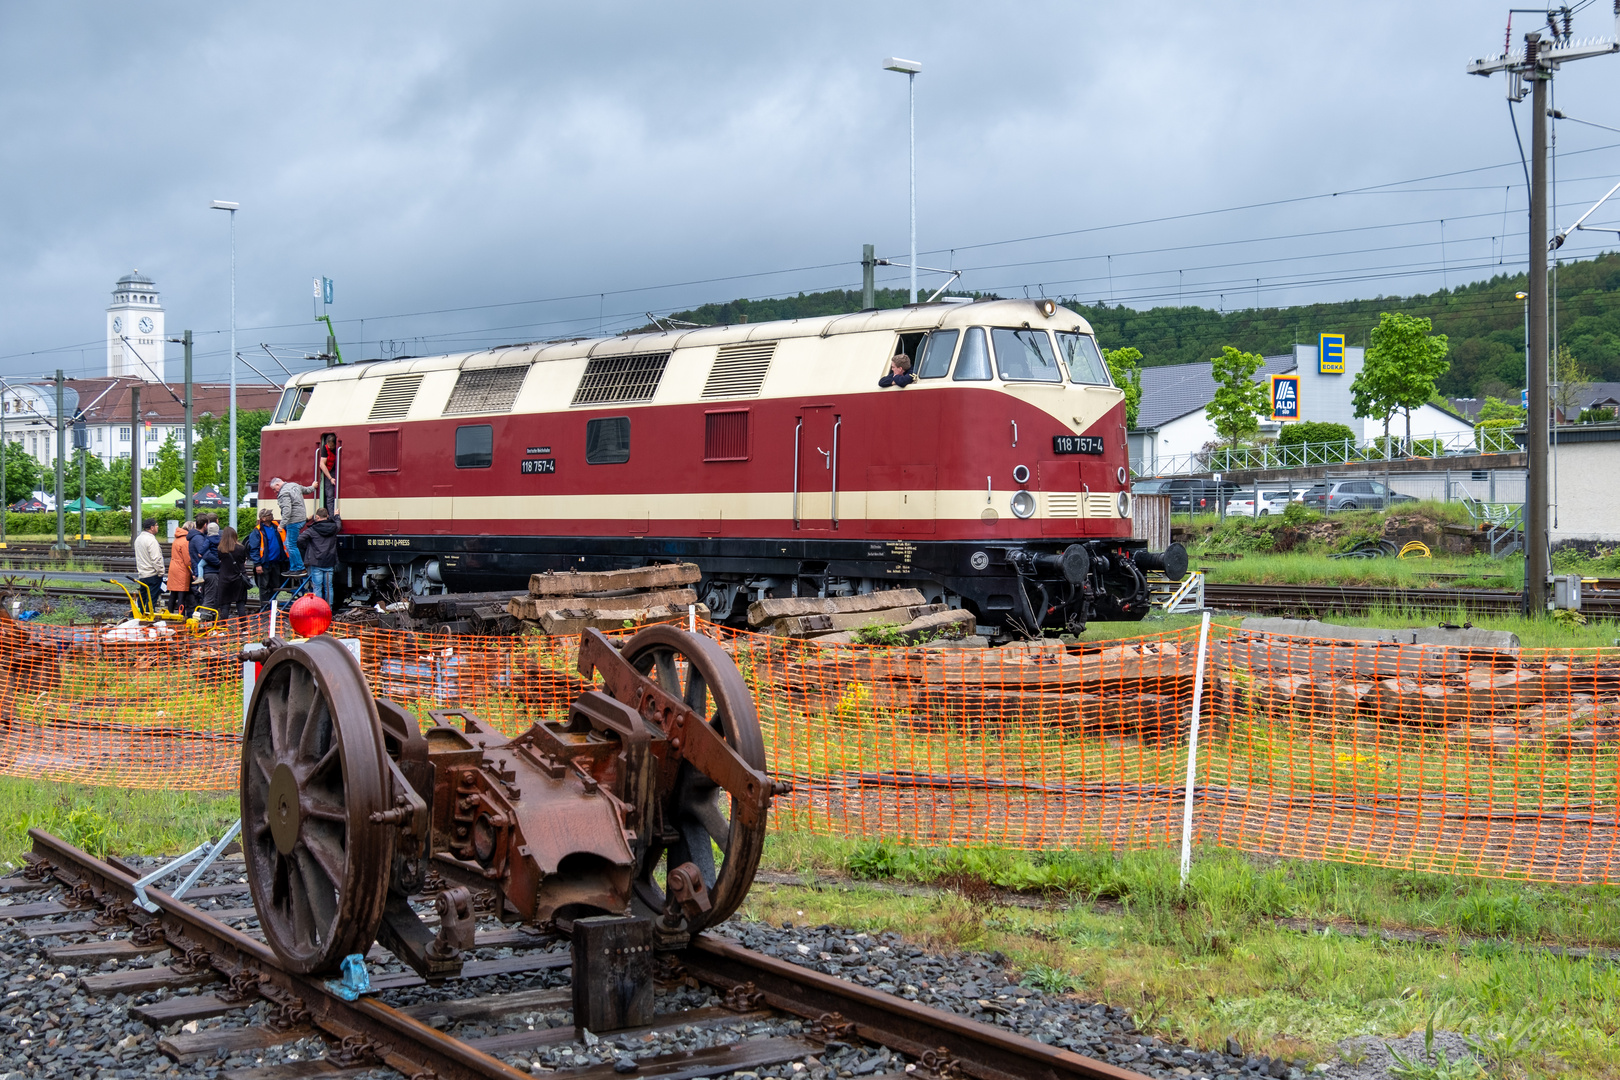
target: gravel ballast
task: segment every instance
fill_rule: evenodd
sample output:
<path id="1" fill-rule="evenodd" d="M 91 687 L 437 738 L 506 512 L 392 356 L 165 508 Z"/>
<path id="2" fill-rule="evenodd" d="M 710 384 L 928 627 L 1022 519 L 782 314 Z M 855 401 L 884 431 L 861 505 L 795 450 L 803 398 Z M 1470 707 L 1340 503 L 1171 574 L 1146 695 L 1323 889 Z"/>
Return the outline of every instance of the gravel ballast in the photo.
<path id="1" fill-rule="evenodd" d="M 1126 1010 L 1020 984 L 1002 955 L 992 952 L 938 952 L 907 944 L 897 932 L 872 934 L 831 926 L 779 926 L 732 920 L 715 931 L 749 949 L 1154 1077 L 1270 1077 L 1276 1080 L 1302 1080 L 1308 1071 L 1361 1080 L 1384 1078 L 1392 1061 L 1381 1040 L 1362 1040 L 1349 1055 L 1321 1065 L 1248 1055 L 1234 1042 L 1208 1050 L 1167 1042 L 1140 1031 Z M 89 975 L 168 963 L 168 952 L 80 965 L 52 962 L 45 950 L 76 942 L 128 938 L 127 925 L 53 934 L 43 924 L 84 923 L 93 912 L 10 918 L 6 909 L 60 899 L 61 888 L 0 891 L 0 1080 L 40 1077 L 128 1078 L 158 1076 L 218 1077 L 235 1070 L 325 1057 L 326 1045 L 317 1037 L 177 1064 L 158 1049 L 161 1039 L 265 1023 L 268 1004 L 155 1029 L 130 1014 L 130 1008 L 219 989 L 219 984 L 103 996 L 85 992 L 81 980 Z M 705 1009 L 701 1022 L 673 1018 L 668 1028 L 573 1039 L 570 1006 L 555 1001 L 527 1010 L 464 1019 L 425 1011 L 426 1021 L 461 1040 L 476 1040 L 563 1027 L 551 1045 L 499 1053 L 510 1065 L 536 1075 L 609 1063 L 632 1075 L 637 1059 L 746 1041 L 806 1037 L 805 1023 L 797 1018 L 726 1013 L 716 992 L 690 979 L 658 986 L 655 1009 L 660 1015 Z M 836 1040 L 807 1056 L 734 1074 L 738 1080 L 850 1080 L 913 1071 L 915 1063 L 882 1047 Z M 569 986 L 568 969 L 556 967 L 382 992 L 378 999 L 396 1007 Z M 219 911 L 250 907 L 240 856 L 217 863 L 198 886 L 240 886 L 240 893 L 197 900 L 198 907 Z M 493 960 L 536 951 L 505 947 L 476 949 L 470 960 Z M 405 970 L 392 962 L 371 967 L 373 978 Z M 250 933 L 258 926 L 253 918 L 235 918 L 231 924 Z M 129 859 L 138 869 L 156 866 L 157 859 Z M 1465 1048 L 1441 1043 L 1455 1059 Z M 481 931 L 500 929 L 494 920 L 483 920 Z"/>

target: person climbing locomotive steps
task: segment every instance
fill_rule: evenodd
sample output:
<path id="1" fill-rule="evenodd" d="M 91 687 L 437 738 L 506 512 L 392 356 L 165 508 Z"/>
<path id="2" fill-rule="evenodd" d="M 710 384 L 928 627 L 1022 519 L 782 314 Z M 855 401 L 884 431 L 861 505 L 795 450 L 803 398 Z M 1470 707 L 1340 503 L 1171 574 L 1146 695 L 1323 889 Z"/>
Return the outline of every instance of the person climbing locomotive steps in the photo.
<path id="1" fill-rule="evenodd" d="M 323 435 L 316 452 L 315 487 L 319 493 L 319 501 L 331 515 L 336 515 L 337 482 L 339 449 L 339 443 L 335 433 L 329 432 Z"/>

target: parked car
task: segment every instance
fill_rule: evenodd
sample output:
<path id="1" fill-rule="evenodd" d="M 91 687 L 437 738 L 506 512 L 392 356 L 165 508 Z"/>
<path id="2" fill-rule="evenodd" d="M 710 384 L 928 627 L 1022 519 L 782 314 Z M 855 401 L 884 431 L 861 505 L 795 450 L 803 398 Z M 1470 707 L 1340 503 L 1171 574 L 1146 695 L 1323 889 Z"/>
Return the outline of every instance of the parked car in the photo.
<path id="1" fill-rule="evenodd" d="M 1238 490 L 1236 484 L 1227 481 L 1217 482 L 1208 480 L 1187 478 L 1165 479 L 1161 478 L 1140 481 L 1132 485 L 1132 494 L 1157 494 L 1170 496 L 1171 513 L 1194 513 L 1217 512 L 1222 496 L 1229 498 Z"/>
<path id="2" fill-rule="evenodd" d="M 1246 493 L 1238 492 L 1227 501 L 1227 515 L 1261 517 L 1284 513 L 1290 502 L 1295 500 L 1304 494 L 1304 489 L 1277 489 L 1261 491 L 1259 506 L 1257 511 L 1252 489 Z"/>
<path id="3" fill-rule="evenodd" d="M 1417 501 L 1415 497 L 1390 491 L 1380 481 L 1351 479 L 1318 482 L 1305 492 L 1302 501 L 1308 508 L 1326 512 L 1360 509 L 1382 509 L 1396 503 Z"/>

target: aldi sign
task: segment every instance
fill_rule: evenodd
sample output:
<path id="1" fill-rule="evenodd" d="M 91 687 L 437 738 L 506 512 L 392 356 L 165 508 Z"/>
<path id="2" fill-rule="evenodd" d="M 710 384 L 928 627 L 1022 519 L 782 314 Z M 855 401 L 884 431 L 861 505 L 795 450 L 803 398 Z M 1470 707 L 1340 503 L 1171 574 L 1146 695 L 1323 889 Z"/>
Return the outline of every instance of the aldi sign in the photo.
<path id="1" fill-rule="evenodd" d="M 1299 378 L 1297 374 L 1271 375 L 1271 419 L 1278 421 L 1291 421 L 1300 419 Z"/>
<path id="2" fill-rule="evenodd" d="M 1345 374 L 1345 335 L 1341 333 L 1322 333 L 1319 338 L 1318 357 L 1318 374 Z"/>

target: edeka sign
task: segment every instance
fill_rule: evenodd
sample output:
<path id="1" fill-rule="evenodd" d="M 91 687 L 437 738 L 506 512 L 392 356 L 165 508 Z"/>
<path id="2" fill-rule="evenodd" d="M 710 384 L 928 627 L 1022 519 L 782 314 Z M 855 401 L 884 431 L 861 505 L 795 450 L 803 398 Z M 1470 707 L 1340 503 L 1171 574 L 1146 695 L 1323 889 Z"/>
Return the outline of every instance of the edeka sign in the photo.
<path id="1" fill-rule="evenodd" d="M 1318 374 L 1344 374 L 1346 369 L 1345 362 L 1345 335 L 1341 333 L 1322 333 L 1319 337 L 1318 362 Z"/>
<path id="2" fill-rule="evenodd" d="M 1279 421 L 1300 420 L 1299 375 L 1271 375 L 1271 419 Z"/>

